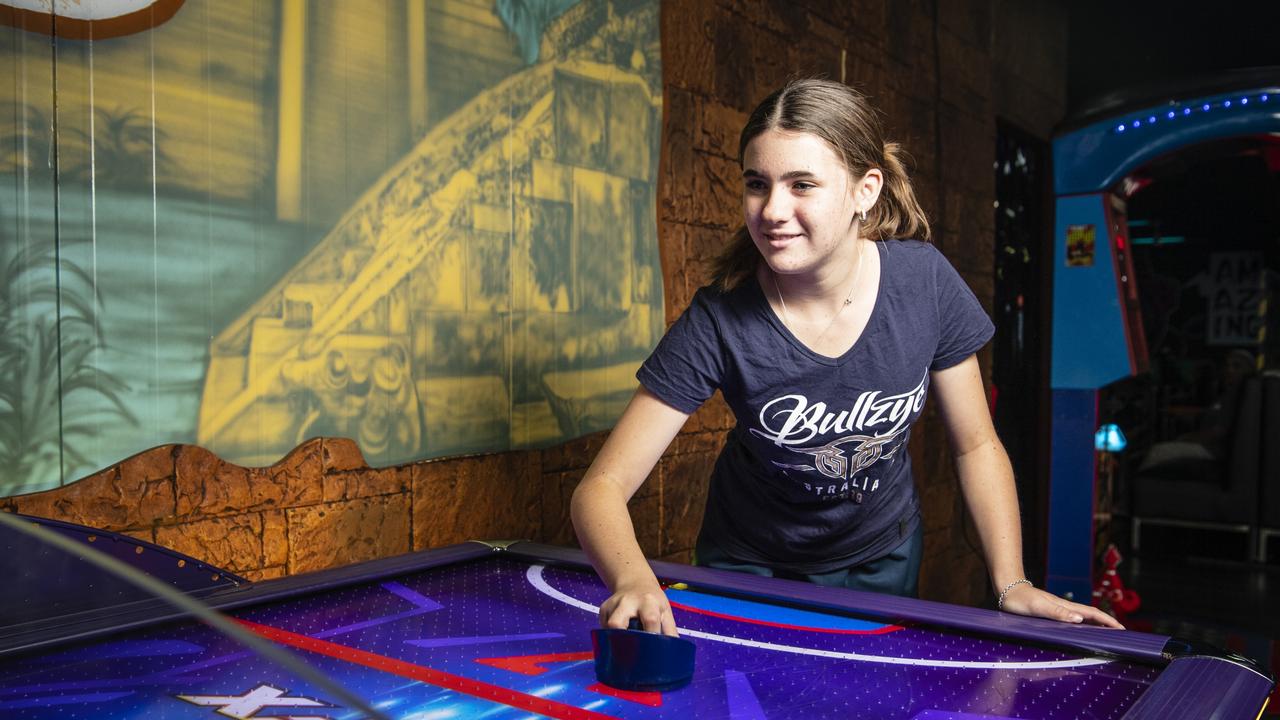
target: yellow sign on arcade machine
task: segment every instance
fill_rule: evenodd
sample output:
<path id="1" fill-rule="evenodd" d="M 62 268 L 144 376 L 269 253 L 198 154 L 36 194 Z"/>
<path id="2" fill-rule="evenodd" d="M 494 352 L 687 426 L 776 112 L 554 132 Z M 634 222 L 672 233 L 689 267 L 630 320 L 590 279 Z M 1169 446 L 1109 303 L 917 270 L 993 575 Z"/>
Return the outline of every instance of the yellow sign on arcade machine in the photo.
<path id="1" fill-rule="evenodd" d="M 1066 266 L 1071 267 L 1079 267 L 1090 266 L 1094 265 L 1095 249 L 1095 226 L 1091 224 L 1085 225 L 1071 225 L 1067 227 L 1066 238 Z"/>

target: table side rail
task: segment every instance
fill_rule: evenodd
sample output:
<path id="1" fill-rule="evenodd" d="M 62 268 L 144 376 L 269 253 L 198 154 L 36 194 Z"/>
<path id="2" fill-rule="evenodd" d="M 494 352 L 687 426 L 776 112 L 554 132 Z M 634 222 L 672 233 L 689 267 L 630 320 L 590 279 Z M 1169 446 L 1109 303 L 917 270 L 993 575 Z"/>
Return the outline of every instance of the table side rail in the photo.
<path id="1" fill-rule="evenodd" d="M 1107 655 L 1162 665 L 1169 659 L 1164 650 L 1171 637 L 1147 633 L 1070 624 L 990 610 L 839 588 L 824 587 L 805 582 L 760 577 L 748 574 L 651 560 L 651 565 L 660 579 L 682 582 L 714 591 L 746 594 L 774 601 L 807 603 L 824 609 L 841 611 L 898 623 L 907 622 L 925 624 L 1067 648 L 1093 654 Z M 527 560 L 551 562 L 591 568 L 583 551 L 533 543 L 517 543 L 508 548 L 509 553 Z"/>
<path id="2" fill-rule="evenodd" d="M 1121 720 L 1197 720 L 1205 718 L 1257 720 L 1275 686 L 1274 680 L 1248 666 L 1217 657 L 1187 656 L 1175 658 Z"/>

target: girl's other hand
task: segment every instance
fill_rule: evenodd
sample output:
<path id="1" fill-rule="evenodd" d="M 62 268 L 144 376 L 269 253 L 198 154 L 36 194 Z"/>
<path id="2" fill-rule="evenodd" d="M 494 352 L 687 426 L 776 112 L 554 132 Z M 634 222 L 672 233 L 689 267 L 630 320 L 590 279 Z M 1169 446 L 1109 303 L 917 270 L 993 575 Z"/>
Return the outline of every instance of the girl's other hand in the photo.
<path id="1" fill-rule="evenodd" d="M 1125 629 L 1116 619 L 1097 608 L 1070 601 L 1029 585 L 1021 585 L 1010 590 L 1006 596 L 1002 608 L 1006 612 L 1030 616 L 1041 617 L 1068 623 L 1086 624 L 1115 629 Z"/>

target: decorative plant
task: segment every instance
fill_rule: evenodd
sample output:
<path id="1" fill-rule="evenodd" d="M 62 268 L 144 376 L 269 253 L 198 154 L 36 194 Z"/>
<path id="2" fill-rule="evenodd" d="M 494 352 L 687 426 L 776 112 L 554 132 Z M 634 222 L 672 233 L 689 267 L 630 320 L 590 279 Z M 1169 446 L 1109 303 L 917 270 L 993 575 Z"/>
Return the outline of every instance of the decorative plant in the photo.
<path id="1" fill-rule="evenodd" d="M 72 262 L 57 259 L 52 246 L 38 252 L 16 252 L 0 270 L 0 469 L 0 496 L 51 475 L 61 479 L 93 464 L 76 448 L 76 441 L 93 435 L 103 420 L 137 421 L 120 399 L 125 383 L 94 365 L 94 352 L 103 342 L 93 309 L 101 303 L 87 274 Z M 64 400 L 72 395 L 101 397 L 100 410 L 73 417 L 63 416 Z M 58 273 L 48 272 L 47 280 L 38 271 L 56 268 Z M 87 293 L 77 287 L 89 288 Z"/>
<path id="2" fill-rule="evenodd" d="M 149 118 L 135 109 L 94 107 L 94 122 L 88 127 L 71 127 L 57 134 L 56 144 L 61 157 L 60 180 L 86 184 L 91 181 L 104 188 L 150 190 L 156 180 L 171 173 L 175 163 L 160 144 L 168 135 Z M 53 172 L 55 133 L 52 122 L 43 110 L 31 103 L 0 103 L 0 121 L 6 126 L 0 137 L 0 172 L 39 171 Z"/>
<path id="3" fill-rule="evenodd" d="M 73 128 L 68 131 L 87 150 L 77 155 L 86 159 L 78 163 L 70 164 L 62 170 L 64 179 L 86 183 L 91 179 L 98 186 L 120 189 L 151 189 L 154 183 L 172 169 L 173 161 L 159 145 L 167 134 L 155 124 L 154 119 L 143 115 L 134 109 L 94 107 L 93 111 L 95 119 L 90 132 L 83 128 Z"/>
<path id="4" fill-rule="evenodd" d="M 11 172 L 21 170 L 35 170 L 41 168 L 51 168 L 53 161 L 52 126 L 44 112 L 34 105 L 13 102 L 0 104 L 0 118 L 8 119 L 7 127 L 0 139 L 0 172 Z"/>
<path id="5" fill-rule="evenodd" d="M 76 446 L 96 433 L 101 423 L 120 420 L 137 422 L 122 401 L 125 382 L 97 366 L 96 355 L 104 346 L 98 314 L 102 303 L 92 280 L 82 268 L 57 253 L 80 241 L 58 238 L 39 249 L 0 240 L 0 406 L 0 497 L 19 488 L 66 478 L 93 464 Z M 85 183 L 125 190 L 151 190 L 156 179 L 171 171 L 173 162 L 159 145 L 166 134 L 138 110 L 95 107 L 90 128 L 75 127 L 56 133 L 48 115 L 36 105 L 10 102 L 0 108 L 0 172 L 48 171 L 60 182 Z M 63 412 L 68 397 L 106 401 L 89 403 L 97 410 L 72 416 Z M 55 170 L 55 146 L 61 159 Z"/>

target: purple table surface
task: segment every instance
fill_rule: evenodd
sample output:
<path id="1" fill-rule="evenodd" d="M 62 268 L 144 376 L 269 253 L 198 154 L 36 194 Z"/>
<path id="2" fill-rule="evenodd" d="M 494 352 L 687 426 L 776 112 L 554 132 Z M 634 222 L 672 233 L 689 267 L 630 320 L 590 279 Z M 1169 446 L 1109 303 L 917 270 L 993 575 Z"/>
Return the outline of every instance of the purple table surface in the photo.
<path id="1" fill-rule="evenodd" d="M 978 609 L 875 595 L 657 562 L 658 577 L 680 585 L 668 588 L 683 635 L 698 646 L 694 681 L 678 691 L 627 696 L 596 684 L 590 656 L 590 629 L 597 626 L 596 607 L 609 595 L 578 551 L 522 542 L 498 549 L 471 543 L 228 590 L 209 602 L 286 646 L 396 720 L 448 717 L 679 718 L 849 717 L 918 720 L 970 720 L 1004 718 L 1256 718 L 1273 685 L 1269 677 L 1226 658 L 1192 656 L 1169 659 L 1170 637 L 1069 626 Z M 10 632 L 9 656 L 0 655 L 0 716 L 26 720 L 67 717 L 122 718 L 354 718 L 324 693 L 240 648 L 208 628 L 152 606 L 123 608 L 113 617 L 69 621 L 46 639 L 32 642 L 31 632 Z"/>

